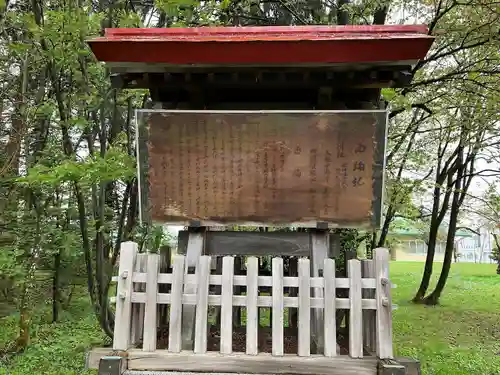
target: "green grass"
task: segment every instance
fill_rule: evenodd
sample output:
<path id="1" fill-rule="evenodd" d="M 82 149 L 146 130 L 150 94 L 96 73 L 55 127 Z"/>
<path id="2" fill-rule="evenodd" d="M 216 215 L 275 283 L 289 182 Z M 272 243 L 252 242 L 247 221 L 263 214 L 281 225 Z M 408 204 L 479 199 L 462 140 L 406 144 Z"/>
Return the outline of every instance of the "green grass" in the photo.
<path id="1" fill-rule="evenodd" d="M 48 304 L 42 307 L 33 319 L 31 335 L 32 342 L 24 353 L 15 357 L 6 363 L 0 362 L 0 375 L 95 375 L 97 371 L 84 371 L 84 362 L 85 354 L 90 347 L 103 345 L 105 337 L 99 328 L 96 318 L 92 311 L 84 287 L 80 294 L 74 296 L 72 304 L 68 311 L 61 311 L 60 322 L 54 324 L 50 323 L 51 319 L 51 306 Z M 16 337 L 18 316 L 14 315 L 7 318 L 0 319 L 0 348 Z"/>
<path id="2" fill-rule="evenodd" d="M 394 323 L 393 328 L 396 354 L 420 359 L 423 367 L 423 373 L 428 375 L 500 375 L 500 276 L 496 275 L 494 265 L 462 263 L 453 265 L 440 305 L 436 307 L 416 306 L 409 302 L 418 287 L 423 267 L 423 263 L 392 262 L 391 267 L 391 280 L 398 285 L 393 291 L 393 302 L 400 307 L 394 313 Z M 435 273 L 439 273 L 441 265 L 435 263 Z"/>
<path id="3" fill-rule="evenodd" d="M 419 263 L 393 262 L 391 266 L 391 278 L 398 286 L 393 292 L 394 296 L 393 300 L 399 307 L 394 313 L 394 336 L 396 355 L 418 358 L 423 362 L 423 375 L 500 375 L 500 276 L 495 275 L 494 265 L 458 264 L 453 266 L 440 306 L 436 307 L 415 306 L 409 302 L 419 283 L 423 265 Z M 84 292 L 80 296 L 75 296 L 70 309 L 62 314 L 60 323 L 50 325 L 50 305 L 43 306 L 39 315 L 34 319 L 31 345 L 25 353 L 16 357 L 8 364 L 0 364 L 0 375 L 52 375 L 93 374 L 97 372 L 83 371 L 84 353 L 89 347 L 102 345 L 104 337 L 99 328 Z M 16 316 L 0 319 L 0 347 L 16 335 Z M 436 264 L 436 273 L 440 271 L 440 264 Z"/>

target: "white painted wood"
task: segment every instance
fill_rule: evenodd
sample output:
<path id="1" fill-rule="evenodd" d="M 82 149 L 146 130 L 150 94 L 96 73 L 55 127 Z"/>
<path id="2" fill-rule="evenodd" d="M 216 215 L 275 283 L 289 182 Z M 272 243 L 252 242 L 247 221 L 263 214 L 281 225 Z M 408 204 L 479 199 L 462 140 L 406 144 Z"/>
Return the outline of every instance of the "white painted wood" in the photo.
<path id="1" fill-rule="evenodd" d="M 376 354 L 376 316 L 375 311 L 371 310 L 363 310 L 363 342 L 366 349 L 371 353 Z M 370 259 L 365 259 L 367 260 L 362 260 L 362 275 L 363 279 L 368 278 L 375 278 L 375 266 L 374 261 Z M 362 297 L 366 299 L 375 299 L 375 289 L 368 289 L 364 288 L 362 291 Z"/>
<path id="2" fill-rule="evenodd" d="M 259 324 L 258 315 L 258 273 L 259 269 L 258 258 L 254 257 L 249 257 L 247 260 L 246 293 L 247 293 L 245 302 L 246 310 L 246 354 L 253 355 L 258 355 L 258 328 Z"/>
<path id="3" fill-rule="evenodd" d="M 259 307 L 272 307 L 272 297 L 268 296 L 258 296 L 257 301 Z M 298 297 L 284 297 L 284 308 L 298 308 Z M 336 298 L 335 303 L 337 309 L 350 309 L 350 303 L 349 298 Z M 182 295 L 182 301 L 183 305 L 190 305 L 195 306 L 197 299 L 196 294 L 192 294 L 188 295 Z M 159 293 L 157 297 L 157 304 L 170 304 L 171 298 L 171 294 L 165 293 Z M 376 301 L 373 299 L 362 299 L 362 308 L 365 309 L 376 310 Z M 312 308 L 324 309 L 324 298 L 311 298 L 310 303 Z M 233 306 L 246 306 L 247 298 L 246 296 L 233 296 Z M 208 295 L 209 306 L 221 306 L 221 296 L 213 295 Z M 135 303 L 145 303 L 146 299 L 146 293 L 137 293 L 132 295 L 132 301 Z"/>
<path id="4" fill-rule="evenodd" d="M 171 298 L 168 302 L 166 301 L 163 303 L 170 303 L 169 330 L 169 343 L 168 350 L 171 352 L 180 352 L 182 347 L 181 331 L 182 305 L 182 297 L 184 285 L 184 277 L 185 257 L 181 255 L 175 255 L 173 258 L 173 264 L 171 294 L 170 293 Z M 157 301 L 160 302 L 160 295 L 158 295 Z"/>
<path id="5" fill-rule="evenodd" d="M 144 312 L 144 326 L 143 349 L 144 351 L 153 352 L 156 350 L 157 336 L 157 302 L 158 288 L 157 277 L 160 265 L 160 254 L 147 254 L 147 272 L 148 276 L 146 286 L 146 300 Z"/>
<path id="6" fill-rule="evenodd" d="M 328 258 L 329 240 L 329 235 L 327 231 L 322 232 L 315 232 L 311 233 L 311 245 L 312 250 L 311 257 L 312 277 L 321 277 L 324 265 L 324 261 Z M 324 352 L 324 313 L 323 309 L 314 308 L 312 311 L 312 317 L 311 321 L 312 327 L 312 337 L 318 352 Z M 324 291 L 322 287 L 316 287 L 312 289 L 312 296 L 316 298 L 323 298 L 324 294 Z"/>
<path id="7" fill-rule="evenodd" d="M 310 348 L 311 334 L 310 330 L 311 324 L 310 291 L 311 290 L 310 281 L 310 263 L 308 259 L 298 259 L 298 266 L 299 289 L 298 302 L 298 356 L 310 356 Z"/>
<path id="8" fill-rule="evenodd" d="M 185 264 L 185 273 L 187 276 L 189 268 L 197 268 L 200 257 L 203 252 L 204 242 L 204 233 L 189 233 L 188 241 Z M 194 331 L 195 321 L 195 315 L 196 307 L 191 305 L 184 305 L 182 312 L 182 346 L 183 350 L 193 350 Z M 196 294 L 196 279 L 192 284 L 189 278 L 185 278 L 184 289 L 184 294 Z"/>
<path id="9" fill-rule="evenodd" d="M 234 257 L 230 256 L 223 257 L 222 274 L 221 305 L 221 323 L 220 334 L 221 338 L 220 345 L 220 351 L 224 354 L 230 354 L 232 351 L 232 333 L 233 308 L 232 304 L 233 290 L 234 262 Z"/>
<path id="10" fill-rule="evenodd" d="M 243 354 L 234 354 L 227 356 L 223 356 L 218 353 L 210 353 L 195 356 L 190 352 L 172 353 L 162 350 L 158 350 L 153 353 L 146 353 L 140 350 L 133 349 L 128 352 L 128 370 L 173 371 L 204 373 L 213 373 L 214 369 L 219 373 L 233 373 L 237 372 L 243 374 L 283 374 L 306 375 L 377 375 L 377 358 L 373 357 L 362 359 L 353 359 L 346 356 L 339 356 L 335 358 L 330 358 L 322 356 L 314 356 L 307 358 L 290 355 L 279 357 L 274 357 L 266 353 L 261 353 L 255 357 Z M 101 357 L 112 354 L 110 348 L 95 348 L 89 353 L 88 362 L 89 368 L 97 368 Z"/>
<path id="11" fill-rule="evenodd" d="M 207 337 L 208 315 L 208 301 L 209 281 L 210 269 L 211 265 L 210 260 L 210 256 L 200 256 L 199 264 L 196 270 L 197 280 L 197 292 L 196 315 L 195 332 L 194 353 L 199 354 L 204 354 L 207 350 Z"/>
<path id="12" fill-rule="evenodd" d="M 114 331 L 113 350 L 129 350 L 131 326 L 131 316 L 132 300 L 131 300 L 133 289 L 132 276 L 135 262 L 138 250 L 137 244 L 133 242 L 125 242 L 121 244 L 120 254 L 119 277 L 117 288 L 116 310 Z"/>
<path id="13" fill-rule="evenodd" d="M 348 274 L 350 282 L 350 289 L 349 293 L 350 307 L 349 332 L 349 355 L 353 358 L 362 358 L 363 356 L 362 318 L 361 269 L 361 264 L 359 260 L 353 259 L 348 261 Z"/>
<path id="14" fill-rule="evenodd" d="M 285 276 L 283 279 L 283 283 L 284 287 L 299 287 L 298 277 Z M 272 276 L 258 276 L 258 287 L 272 287 Z M 323 277 L 311 277 L 311 288 L 324 288 L 324 282 Z M 159 273 L 158 278 L 158 283 L 162 284 L 167 284 L 172 282 L 172 274 Z M 376 285 L 375 278 L 363 279 L 362 280 L 362 288 L 375 289 Z M 238 275 L 234 275 L 233 286 L 246 286 L 246 276 Z M 349 278 L 337 278 L 336 281 L 337 288 L 345 289 L 349 288 Z M 133 280 L 136 283 L 141 282 L 145 283 L 147 275 L 146 273 L 134 273 Z M 222 275 L 210 275 L 210 285 L 221 285 L 222 281 Z M 196 284 L 196 277 L 193 273 L 186 276 L 186 282 L 190 284 Z"/>
<path id="15" fill-rule="evenodd" d="M 336 296 L 335 260 L 331 259 L 325 259 L 324 266 L 324 275 L 325 283 L 324 294 L 325 298 L 324 305 L 324 336 L 325 340 L 324 351 L 324 355 L 328 357 L 333 357 L 337 355 L 336 322 L 336 301 L 335 294 Z"/>
<path id="16" fill-rule="evenodd" d="M 377 280 L 376 289 L 376 303 L 377 307 L 376 320 L 377 344 L 377 356 L 381 359 L 393 359 L 392 328 L 392 300 L 390 291 L 389 272 L 389 267 L 390 255 L 388 250 L 384 248 L 378 248 L 374 250 L 375 266 L 375 275 Z"/>
<path id="17" fill-rule="evenodd" d="M 131 320 L 130 345 L 133 346 L 138 345 L 143 337 L 143 331 L 144 315 L 145 307 L 143 303 L 133 303 L 131 313 Z M 137 253 L 136 260 L 134 266 L 134 273 L 143 273 L 146 269 L 147 258 L 147 254 L 143 253 Z M 146 280 L 139 282 L 135 282 L 132 276 L 133 284 L 133 292 L 145 292 L 146 284 Z"/>
<path id="18" fill-rule="evenodd" d="M 283 316 L 284 312 L 283 279 L 283 258 L 272 258 L 272 276 L 273 280 L 272 293 L 272 352 L 273 356 L 282 356 L 284 353 L 284 326 L 283 328 L 284 318 Z"/>

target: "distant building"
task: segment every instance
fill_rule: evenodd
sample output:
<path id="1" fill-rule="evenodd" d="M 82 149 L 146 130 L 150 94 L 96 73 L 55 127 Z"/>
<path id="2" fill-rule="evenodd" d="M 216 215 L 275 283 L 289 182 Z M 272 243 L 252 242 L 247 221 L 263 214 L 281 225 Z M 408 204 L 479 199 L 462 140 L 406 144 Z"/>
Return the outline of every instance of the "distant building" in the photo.
<path id="1" fill-rule="evenodd" d="M 389 240 L 393 255 L 393 259 L 405 261 L 425 261 L 427 254 L 427 245 L 424 240 L 427 234 L 412 223 L 404 220 L 398 220 L 389 233 Z M 458 229 L 455 238 L 455 245 L 457 254 L 456 261 L 461 262 L 492 263 L 493 261 L 490 256 L 494 247 L 492 232 L 485 228 L 479 228 L 479 235 L 468 230 Z M 434 259 L 437 263 L 443 261 L 446 244 L 446 232 L 444 228 L 442 228 L 439 235 Z"/>

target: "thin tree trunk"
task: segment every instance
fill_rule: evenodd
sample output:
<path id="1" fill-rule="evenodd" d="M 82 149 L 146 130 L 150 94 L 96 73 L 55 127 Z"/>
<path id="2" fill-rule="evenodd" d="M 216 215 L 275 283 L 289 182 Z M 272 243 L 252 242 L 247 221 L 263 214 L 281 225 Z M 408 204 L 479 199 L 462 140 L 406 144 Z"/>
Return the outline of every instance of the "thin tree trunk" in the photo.
<path id="1" fill-rule="evenodd" d="M 460 209 L 460 196 L 461 194 L 460 187 L 464 172 L 463 167 L 460 167 L 457 173 L 458 174 L 455 185 L 451 207 L 449 224 L 447 236 L 445 254 L 441 272 L 436 286 L 433 292 L 424 299 L 423 302 L 428 305 L 437 305 L 442 292 L 446 284 L 451 266 L 455 242 L 455 236 L 457 227 L 458 217 Z M 461 151 L 459 157 L 461 163 L 463 163 L 463 151 Z"/>
<path id="2" fill-rule="evenodd" d="M 52 283 L 52 322 L 54 323 L 58 321 L 59 313 L 59 295 L 60 297 L 59 288 L 60 283 L 59 279 L 60 277 L 61 253 L 59 250 L 54 257 L 54 265 Z"/>
<path id="3" fill-rule="evenodd" d="M 494 233 L 493 232 L 493 237 L 496 245 L 497 251 L 497 268 L 496 272 L 499 276 L 500 274 L 500 239 L 498 238 L 498 234 Z"/>

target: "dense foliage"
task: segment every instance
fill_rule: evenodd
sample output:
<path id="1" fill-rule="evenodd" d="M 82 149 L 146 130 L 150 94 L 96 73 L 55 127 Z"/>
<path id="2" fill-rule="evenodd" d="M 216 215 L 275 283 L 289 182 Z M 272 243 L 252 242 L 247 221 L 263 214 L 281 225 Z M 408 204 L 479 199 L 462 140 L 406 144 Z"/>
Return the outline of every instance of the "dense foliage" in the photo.
<path id="1" fill-rule="evenodd" d="M 498 174 L 498 163 L 493 169 L 479 162 L 487 155 L 499 161 L 499 46 L 500 9 L 498 2 L 481 0 L 460 1 L 452 0 L 393 1 L 303 0 L 293 2 L 281 0 L 211 0 L 202 2 L 191 0 L 122 1 L 72 0 L 0 0 L 0 292 L 0 313 L 19 312 L 19 336 L 6 350 L 23 350 L 30 341 L 31 310 L 40 294 L 40 277 L 50 280 L 53 320 L 57 321 L 60 311 L 70 304 L 74 285 L 84 281 L 98 321 L 108 335 L 112 334 L 113 316 L 107 302 L 109 283 L 121 240 L 133 239 L 157 249 L 164 239 L 161 231 L 139 227 L 137 214 L 138 204 L 134 142 L 133 109 L 151 105 L 147 92 L 111 89 L 107 69 L 95 60 L 85 42 L 88 38 L 102 34 L 105 27 L 165 27 L 221 25 L 364 24 L 395 22 L 426 23 L 437 40 L 428 56 L 414 67 L 414 82 L 404 90 L 386 89 L 382 94 L 390 105 L 390 124 L 386 208 L 383 228 L 375 234 L 341 230 L 343 249 L 355 250 L 364 240 L 370 248 L 386 245 L 390 224 L 399 216 L 425 221 L 429 253 L 425 274 L 415 300 L 437 303 L 447 278 L 459 214 L 474 179 Z M 446 258 L 437 289 L 425 299 L 432 270 L 432 262 L 438 229 L 446 218 L 448 222 Z"/>

